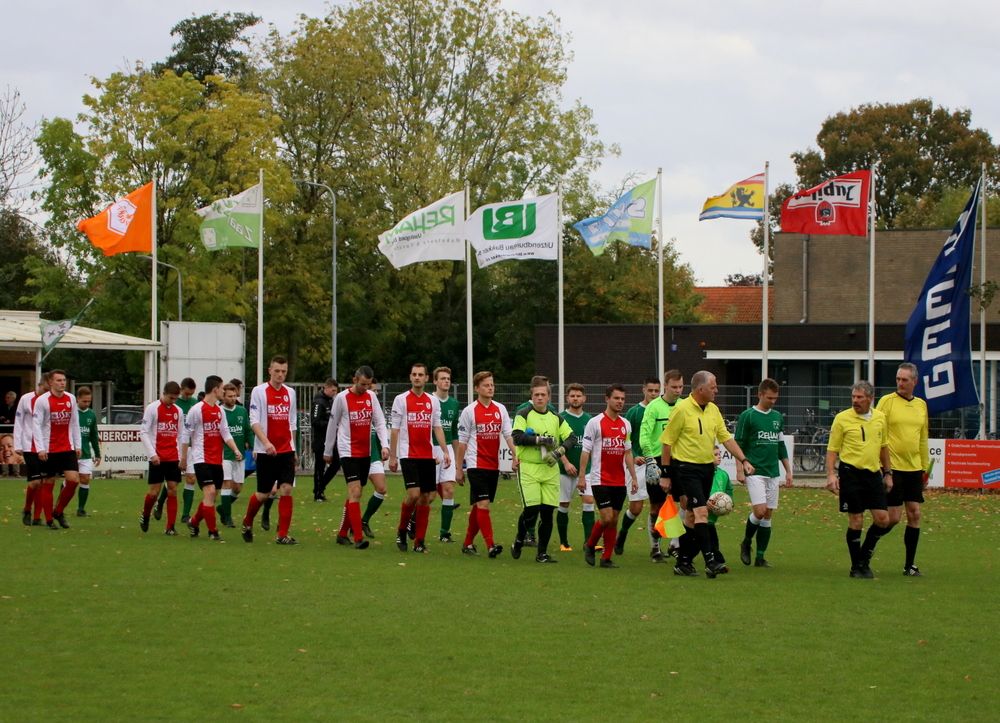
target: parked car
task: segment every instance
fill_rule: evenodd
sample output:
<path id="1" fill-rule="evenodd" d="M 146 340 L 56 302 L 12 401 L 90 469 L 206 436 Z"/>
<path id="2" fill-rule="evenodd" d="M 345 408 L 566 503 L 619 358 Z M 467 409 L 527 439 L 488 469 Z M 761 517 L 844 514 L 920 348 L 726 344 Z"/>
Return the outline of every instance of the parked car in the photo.
<path id="1" fill-rule="evenodd" d="M 110 415 L 105 415 L 101 420 L 103 424 L 124 425 L 137 425 L 141 423 L 143 417 L 144 409 L 141 405 L 114 405 L 110 411 Z"/>

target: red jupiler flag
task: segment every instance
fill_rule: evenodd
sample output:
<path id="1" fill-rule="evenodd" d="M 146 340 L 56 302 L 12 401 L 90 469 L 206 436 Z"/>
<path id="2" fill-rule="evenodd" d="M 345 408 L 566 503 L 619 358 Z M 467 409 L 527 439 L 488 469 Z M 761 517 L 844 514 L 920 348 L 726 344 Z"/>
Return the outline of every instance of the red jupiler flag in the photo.
<path id="1" fill-rule="evenodd" d="M 868 202 L 871 174 L 870 170 L 861 170 L 830 179 L 812 188 L 795 193 L 783 203 L 781 214 L 781 231 L 787 233 L 795 233 L 866 236 L 868 232 Z"/>

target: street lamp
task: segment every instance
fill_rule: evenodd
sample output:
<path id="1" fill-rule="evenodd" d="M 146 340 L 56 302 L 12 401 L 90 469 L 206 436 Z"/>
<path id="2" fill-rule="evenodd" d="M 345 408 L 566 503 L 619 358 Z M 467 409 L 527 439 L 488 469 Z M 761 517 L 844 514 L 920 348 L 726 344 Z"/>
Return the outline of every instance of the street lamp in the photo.
<path id="1" fill-rule="evenodd" d="M 332 302 L 331 317 L 331 378 L 337 380 L 337 242 L 337 226 L 336 195 L 332 188 L 324 183 L 311 181 L 304 179 L 292 179 L 296 183 L 325 189 L 331 198 L 332 208 L 332 253 L 331 274 L 332 278 L 331 287 Z"/>
<path id="2" fill-rule="evenodd" d="M 177 274 L 178 292 L 178 321 L 183 321 L 182 312 L 182 277 L 180 269 L 173 265 L 156 258 L 156 263 L 174 270 Z M 146 255 L 139 255 L 139 258 L 143 258 L 149 260 L 154 260 L 152 256 Z"/>

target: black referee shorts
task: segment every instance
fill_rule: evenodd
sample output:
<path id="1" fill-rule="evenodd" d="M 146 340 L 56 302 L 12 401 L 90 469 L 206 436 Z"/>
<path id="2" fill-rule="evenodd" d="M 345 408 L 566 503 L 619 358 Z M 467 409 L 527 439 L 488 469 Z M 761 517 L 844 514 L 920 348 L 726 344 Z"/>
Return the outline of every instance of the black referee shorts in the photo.
<path id="1" fill-rule="evenodd" d="M 880 472 L 857 468 L 841 461 L 839 469 L 840 492 L 839 497 L 840 511 L 850 514 L 860 514 L 867 510 L 887 510 L 887 503 L 885 485 Z"/>

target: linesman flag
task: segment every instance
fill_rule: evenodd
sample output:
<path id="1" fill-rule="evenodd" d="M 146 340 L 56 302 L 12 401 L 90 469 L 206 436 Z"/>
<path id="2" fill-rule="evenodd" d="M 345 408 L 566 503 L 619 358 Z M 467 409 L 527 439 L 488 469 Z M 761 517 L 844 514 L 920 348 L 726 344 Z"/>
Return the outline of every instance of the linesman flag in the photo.
<path id="1" fill-rule="evenodd" d="M 199 228 L 201 239 L 207 250 L 217 250 L 229 247 L 237 247 L 260 248 L 263 223 L 263 191 L 262 184 L 257 184 L 234 196 L 218 200 L 196 211 L 204 219 Z"/>
<path id="2" fill-rule="evenodd" d="M 631 245 L 649 249 L 651 244 L 654 198 L 656 178 L 631 189 L 616 200 L 604 215 L 585 219 L 578 222 L 573 226 L 582 236 L 586 244 L 596 257 L 603 254 L 607 245 L 615 241 L 623 241 Z"/>
<path id="3" fill-rule="evenodd" d="M 118 199 L 95 216 L 79 221 L 77 225 L 78 230 L 85 234 L 93 245 L 101 250 L 105 257 L 127 252 L 151 253 L 153 240 L 153 183 L 151 182 Z"/>
<path id="4" fill-rule="evenodd" d="M 706 200 L 699 216 L 699 221 L 721 218 L 727 218 L 753 220 L 763 219 L 765 195 L 765 174 L 758 174 L 734 184 L 721 195 L 710 197 Z"/>
<path id="5" fill-rule="evenodd" d="M 861 170 L 833 178 L 814 187 L 795 193 L 783 203 L 781 213 L 781 231 L 788 233 L 867 236 L 868 230 L 868 202 L 871 174 L 870 170 Z"/>
<path id="6" fill-rule="evenodd" d="M 671 495 L 668 494 L 657 515 L 657 519 L 654 527 L 660 535 L 662 537 L 673 539 L 680 537 L 684 532 L 684 526 L 679 514 L 678 508 Z"/>

